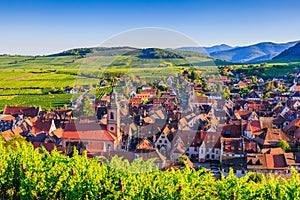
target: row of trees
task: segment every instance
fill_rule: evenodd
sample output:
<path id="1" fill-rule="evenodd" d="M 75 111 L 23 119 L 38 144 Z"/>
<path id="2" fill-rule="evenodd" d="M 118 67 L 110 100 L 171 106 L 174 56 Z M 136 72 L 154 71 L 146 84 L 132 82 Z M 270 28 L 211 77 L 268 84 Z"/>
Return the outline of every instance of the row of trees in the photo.
<path id="1" fill-rule="evenodd" d="M 300 199 L 300 183 L 299 176 L 294 169 L 292 178 L 286 180 L 272 177 L 267 178 L 261 174 L 250 173 L 240 179 L 235 177 L 231 171 L 229 176 L 220 180 L 215 179 L 212 174 L 208 173 L 203 169 L 195 170 L 191 170 L 187 167 L 183 170 L 158 171 L 152 161 L 144 162 L 138 159 L 132 163 L 117 157 L 113 157 L 110 162 L 101 157 L 88 159 L 86 154 L 80 155 L 75 151 L 72 157 L 65 156 L 55 150 L 49 153 L 43 148 L 34 149 L 32 145 L 27 143 L 20 138 L 16 138 L 8 143 L 0 139 L 0 192 L 3 199 Z"/>

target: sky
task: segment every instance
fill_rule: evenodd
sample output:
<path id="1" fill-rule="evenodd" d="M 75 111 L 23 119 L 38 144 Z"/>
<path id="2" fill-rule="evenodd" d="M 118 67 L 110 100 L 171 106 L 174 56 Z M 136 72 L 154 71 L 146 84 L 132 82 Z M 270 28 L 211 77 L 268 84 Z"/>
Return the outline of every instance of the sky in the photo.
<path id="1" fill-rule="evenodd" d="M 234 46 L 242 46 L 265 41 L 280 42 L 300 40 L 300 17 L 299 12 L 300 0 L 184 0 L 180 1 L 138 0 L 130 0 L 126 1 L 116 0 L 109 1 L 91 0 L 0 0 L 0 54 L 45 55 L 77 47 L 86 47 L 97 46 L 119 34 L 135 29 L 140 29 L 144 27 L 156 27 L 169 30 L 173 30 L 191 39 L 201 46 L 210 46 L 223 43 Z"/>

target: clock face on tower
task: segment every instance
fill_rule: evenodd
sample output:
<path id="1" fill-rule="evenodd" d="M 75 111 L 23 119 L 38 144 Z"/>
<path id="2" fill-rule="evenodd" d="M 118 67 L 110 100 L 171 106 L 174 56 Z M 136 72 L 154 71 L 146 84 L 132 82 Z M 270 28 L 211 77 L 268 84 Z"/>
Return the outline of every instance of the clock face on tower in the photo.
<path id="1" fill-rule="evenodd" d="M 114 99 L 114 95 L 113 96 L 112 94 L 111 99 Z"/>

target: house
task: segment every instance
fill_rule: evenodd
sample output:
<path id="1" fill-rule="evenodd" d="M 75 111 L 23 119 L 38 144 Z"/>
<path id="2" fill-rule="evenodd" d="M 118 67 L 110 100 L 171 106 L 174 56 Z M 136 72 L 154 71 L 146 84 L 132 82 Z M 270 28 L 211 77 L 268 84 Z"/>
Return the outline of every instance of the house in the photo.
<path id="1" fill-rule="evenodd" d="M 291 121 L 283 130 L 286 134 L 291 136 L 295 138 L 296 139 L 300 138 L 299 137 L 299 135 L 297 135 L 298 131 L 300 128 L 300 119 L 295 119 Z"/>
<path id="2" fill-rule="evenodd" d="M 142 91 L 151 90 L 152 88 L 153 87 L 149 84 L 146 84 L 141 87 Z"/>
<path id="3" fill-rule="evenodd" d="M 171 77 L 168 77 L 167 80 L 166 80 L 168 85 L 172 85 L 173 81 Z"/>
<path id="4" fill-rule="evenodd" d="M 266 149 L 262 149 L 261 153 L 248 154 L 247 157 L 247 170 L 250 172 L 261 172 L 265 174 L 272 173 L 276 175 L 280 175 L 285 176 L 285 174 L 291 173 L 291 167 L 296 167 L 297 169 L 300 165 L 294 153 L 284 153 L 281 148 L 270 148 Z"/>
<path id="5" fill-rule="evenodd" d="M 237 84 L 238 87 L 239 85 L 239 88 L 243 88 L 248 86 L 248 84 L 247 83 L 243 81 L 239 81 Z"/>
<path id="6" fill-rule="evenodd" d="M 262 133 L 262 131 L 261 124 L 259 120 L 250 120 L 252 121 L 248 121 L 247 124 L 246 128 L 244 130 L 244 136 L 247 138 L 252 139 L 256 137 Z"/>
<path id="7" fill-rule="evenodd" d="M 21 115 L 25 116 L 32 117 L 32 118 L 38 116 L 40 111 L 41 111 L 41 107 L 35 107 L 19 106 L 5 106 L 3 113 L 5 115 Z"/>
<path id="8" fill-rule="evenodd" d="M 161 154 L 162 153 L 165 157 L 169 157 L 169 153 L 171 149 L 171 143 L 170 138 L 171 140 L 170 136 L 168 139 L 168 137 L 171 131 L 170 130 L 167 125 L 160 134 L 156 141 L 155 142 L 155 148 L 156 146 L 159 150 Z"/>
<path id="9" fill-rule="evenodd" d="M 146 161 L 150 159 L 155 159 L 154 162 L 155 165 L 160 169 L 164 168 L 166 164 L 166 157 L 161 154 L 158 150 L 157 148 L 153 147 L 148 139 L 144 138 L 142 141 L 137 144 L 136 149 L 134 152 L 134 160 L 139 159 L 143 159 L 141 160 Z"/>
<path id="10" fill-rule="evenodd" d="M 250 101 L 249 100 L 259 101 L 261 99 L 262 95 L 256 91 L 254 90 L 252 91 L 248 94 L 248 95 L 246 99 L 246 100 Z"/>
<path id="11" fill-rule="evenodd" d="M 245 170 L 246 168 L 244 154 L 244 143 L 242 138 L 221 138 L 221 148 L 220 161 L 223 174 L 224 172 L 225 177 L 229 171 L 229 168 L 233 168 L 234 172 L 234 173 L 238 178 L 246 174 Z"/>
<path id="12" fill-rule="evenodd" d="M 227 76 L 224 76 L 220 75 L 220 80 L 224 82 L 225 81 L 227 81 Z"/>
<path id="13" fill-rule="evenodd" d="M 292 92 L 300 92 L 300 85 L 295 85 L 291 86 L 289 90 Z"/>
<path id="14" fill-rule="evenodd" d="M 203 162 L 209 160 L 213 160 L 217 161 L 220 159 L 221 151 L 221 147 L 220 143 L 221 133 L 219 132 L 206 132 L 205 137 L 200 147 L 199 148 L 199 156 L 198 158 L 199 162 Z"/>
<path id="15" fill-rule="evenodd" d="M 74 120 L 67 124 L 62 134 L 61 141 L 62 139 L 62 147 L 67 148 L 71 148 L 74 146 L 78 147 L 81 144 L 83 144 L 83 148 L 90 154 L 101 152 L 105 152 L 116 149 L 118 145 L 117 138 L 105 128 L 100 126 L 95 122 L 81 122 L 78 120 Z"/>
<path id="16" fill-rule="evenodd" d="M 3 132 L 7 130 L 12 129 L 14 125 L 16 122 L 16 118 L 14 116 L 10 115 L 0 115 L 0 132 Z"/>
<path id="17" fill-rule="evenodd" d="M 262 128 L 262 133 L 254 138 L 254 142 L 255 141 L 259 144 L 261 148 L 270 148 L 275 147 L 276 144 L 281 141 L 284 140 L 288 142 L 291 142 L 292 140 L 292 138 L 291 138 L 282 132 L 282 130 L 273 128 L 264 128 L 263 130 Z"/>
<path id="18" fill-rule="evenodd" d="M 139 98 L 151 98 L 152 96 L 148 91 L 147 93 L 147 89 L 146 91 L 141 91 L 140 93 L 136 94 L 136 97 Z"/>
<path id="19" fill-rule="evenodd" d="M 151 98 L 152 97 L 156 96 L 157 92 L 157 90 L 155 89 L 148 89 L 150 90 L 146 90 L 145 92 L 150 94 Z"/>
<path id="20" fill-rule="evenodd" d="M 220 131 L 223 137 L 228 137 L 226 138 L 234 137 L 238 138 L 242 136 L 247 124 L 247 121 L 245 120 L 233 120 L 228 124 L 220 124 L 218 128 Z"/>
<path id="21" fill-rule="evenodd" d="M 299 92 L 295 92 L 292 96 L 292 100 L 300 100 L 300 92 L 298 91 Z"/>

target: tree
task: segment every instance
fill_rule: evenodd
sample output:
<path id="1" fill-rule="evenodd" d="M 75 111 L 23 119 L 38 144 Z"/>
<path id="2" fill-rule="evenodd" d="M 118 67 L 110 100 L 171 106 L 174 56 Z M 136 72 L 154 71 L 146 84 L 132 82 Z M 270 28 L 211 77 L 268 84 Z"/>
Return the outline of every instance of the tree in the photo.
<path id="1" fill-rule="evenodd" d="M 276 147 L 280 147 L 284 152 L 288 152 L 291 151 L 291 148 L 288 142 L 284 140 L 282 140 L 276 144 Z"/>
<path id="2" fill-rule="evenodd" d="M 230 97 L 230 91 L 228 87 L 226 87 L 224 91 L 224 97 L 225 99 L 229 99 Z"/>
<path id="3" fill-rule="evenodd" d="M 275 88 L 274 83 L 273 81 L 269 81 L 271 82 L 267 82 L 266 86 L 266 90 L 269 91 L 274 91 Z"/>
<path id="4" fill-rule="evenodd" d="M 84 96 L 83 102 L 80 108 L 81 110 L 81 112 L 80 113 L 85 116 L 92 116 L 96 113 L 95 112 L 92 106 L 92 103 L 88 96 L 86 96 L 85 98 Z"/>

